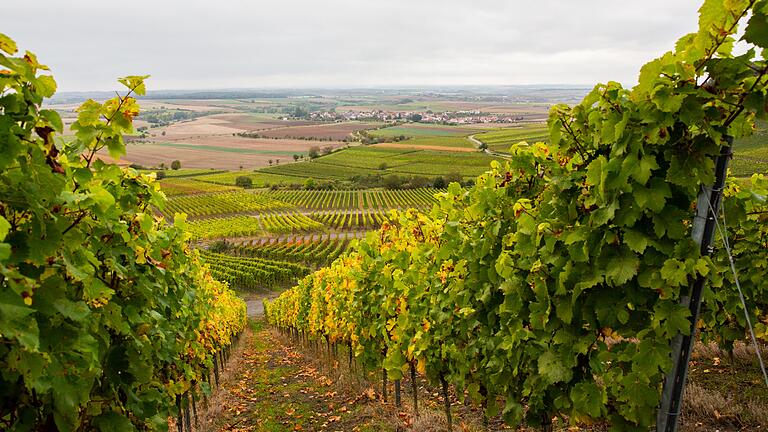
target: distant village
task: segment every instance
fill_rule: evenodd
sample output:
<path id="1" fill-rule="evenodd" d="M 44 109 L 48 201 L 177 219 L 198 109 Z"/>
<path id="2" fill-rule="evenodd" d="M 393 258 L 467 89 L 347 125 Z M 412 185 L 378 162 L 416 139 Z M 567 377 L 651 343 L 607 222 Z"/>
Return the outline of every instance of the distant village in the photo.
<path id="1" fill-rule="evenodd" d="M 308 113 L 308 119 L 318 121 L 351 121 L 349 120 L 394 122 L 401 121 L 413 121 L 425 123 L 450 124 L 505 123 L 512 123 L 524 120 L 524 116 L 516 115 L 495 114 L 485 113 L 478 110 L 444 112 L 436 113 L 430 111 L 422 112 L 398 112 L 376 110 L 372 111 L 346 111 L 342 112 L 332 111 L 319 111 Z"/>

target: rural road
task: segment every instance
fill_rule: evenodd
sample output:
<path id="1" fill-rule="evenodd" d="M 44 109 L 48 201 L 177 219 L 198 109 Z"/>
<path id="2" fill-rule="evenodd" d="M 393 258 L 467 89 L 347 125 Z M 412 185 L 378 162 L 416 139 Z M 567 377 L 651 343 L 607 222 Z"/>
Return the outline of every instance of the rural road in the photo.
<path id="1" fill-rule="evenodd" d="M 505 159 L 511 159 L 510 155 L 506 154 L 504 154 L 489 150 L 488 148 L 487 148 L 482 151 L 489 155 Z M 483 143 L 480 141 L 476 139 L 474 135 L 469 135 L 467 138 L 471 141 L 479 148 Z"/>

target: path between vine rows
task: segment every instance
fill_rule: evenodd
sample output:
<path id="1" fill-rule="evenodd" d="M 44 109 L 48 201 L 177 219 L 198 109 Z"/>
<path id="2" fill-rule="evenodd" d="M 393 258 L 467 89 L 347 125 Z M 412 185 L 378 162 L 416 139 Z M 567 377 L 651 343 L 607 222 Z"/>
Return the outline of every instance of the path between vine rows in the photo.
<path id="1" fill-rule="evenodd" d="M 390 404 L 382 404 L 374 390 L 354 383 L 345 383 L 350 378 L 338 375 L 338 367 L 316 366 L 299 351 L 286 342 L 281 335 L 266 327 L 261 320 L 251 320 L 251 324 L 227 365 L 219 388 L 215 390 L 206 410 L 200 418 L 196 431 L 325 431 L 394 431 L 411 423 L 410 415 L 398 411 Z"/>

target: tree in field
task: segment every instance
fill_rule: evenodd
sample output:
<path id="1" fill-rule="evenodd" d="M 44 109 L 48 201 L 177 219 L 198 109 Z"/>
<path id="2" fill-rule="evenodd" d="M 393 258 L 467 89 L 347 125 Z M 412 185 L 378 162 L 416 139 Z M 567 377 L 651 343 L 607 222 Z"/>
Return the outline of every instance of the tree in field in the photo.
<path id="1" fill-rule="evenodd" d="M 238 176 L 235 181 L 235 185 L 240 187 L 247 188 L 251 188 L 253 183 L 251 177 L 247 176 Z"/>
<path id="2" fill-rule="evenodd" d="M 271 167 L 273 164 L 273 159 L 269 159 L 268 162 Z"/>
<path id="3" fill-rule="evenodd" d="M 320 148 L 317 146 L 311 146 L 308 151 L 308 156 L 312 159 L 314 159 L 320 156 Z"/>
<path id="4" fill-rule="evenodd" d="M 403 183 L 403 179 L 398 176 L 399 175 L 391 174 L 386 176 L 382 180 L 383 186 L 387 189 L 399 189 Z"/>
<path id="5" fill-rule="evenodd" d="M 434 178 L 432 186 L 437 189 L 441 189 L 446 188 L 447 184 L 444 177 L 440 176 Z"/>
<path id="6" fill-rule="evenodd" d="M 178 160 L 174 160 L 171 164 L 171 169 L 173 170 L 177 170 L 181 168 L 181 162 Z"/>
<path id="7" fill-rule="evenodd" d="M 293 154 L 293 159 L 294 161 L 298 161 L 300 157 L 301 156 L 297 154 Z"/>
<path id="8" fill-rule="evenodd" d="M 454 172 L 447 173 L 444 177 L 445 177 L 445 182 L 448 184 L 453 183 L 451 182 L 461 183 L 463 179 L 462 175 L 459 173 L 454 171 Z"/>

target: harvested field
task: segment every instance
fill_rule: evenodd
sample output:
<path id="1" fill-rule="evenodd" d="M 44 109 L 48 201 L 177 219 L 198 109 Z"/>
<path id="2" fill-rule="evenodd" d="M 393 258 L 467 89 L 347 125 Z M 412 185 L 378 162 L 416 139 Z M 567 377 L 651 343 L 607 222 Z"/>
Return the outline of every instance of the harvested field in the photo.
<path id="1" fill-rule="evenodd" d="M 196 146 L 203 149 L 207 148 L 213 150 L 216 148 L 222 148 L 222 151 L 232 151 L 233 149 L 246 150 L 242 153 L 267 153 L 271 152 L 288 154 L 289 156 L 293 154 L 306 154 L 310 148 L 318 143 L 309 140 L 289 139 L 249 138 L 238 136 L 234 136 L 230 135 L 214 135 L 194 137 L 188 139 L 166 140 L 158 140 L 155 144 L 162 145 L 169 145 L 178 144 L 179 147 L 192 147 Z M 328 146 L 337 148 L 347 144 L 339 141 L 328 141 L 322 143 L 323 147 Z"/>
<path id="2" fill-rule="evenodd" d="M 138 145 L 128 145 L 127 150 L 127 155 L 120 160 L 121 166 L 133 163 L 145 166 L 156 166 L 164 162 L 167 166 L 174 160 L 179 160 L 185 168 L 208 168 L 234 170 L 242 166 L 248 169 L 269 166 L 269 160 L 280 159 L 282 163 L 292 162 L 293 158 L 287 155 L 283 157 L 274 154 L 241 152 L 224 151 L 191 145 L 187 147 L 172 147 L 160 144 L 142 144 Z M 105 151 L 99 158 L 105 160 L 110 160 Z"/>
<path id="3" fill-rule="evenodd" d="M 237 169 L 241 166 L 251 169 L 270 166 L 269 160 L 278 160 L 283 163 L 293 162 L 293 154 L 306 155 L 311 147 L 317 145 L 316 141 L 291 139 L 260 139 L 246 138 L 229 134 L 217 135 L 199 135 L 186 138 L 175 138 L 167 134 L 162 140 L 146 144 L 132 144 L 127 146 L 127 155 L 121 162 L 135 163 L 146 166 L 156 166 L 162 162 L 168 164 L 177 158 L 185 168 Z M 323 146 L 342 147 L 345 143 L 337 141 L 323 142 Z"/>
<path id="4" fill-rule="evenodd" d="M 315 125 L 288 127 L 274 129 L 262 132 L 259 134 L 272 138 L 292 138 L 321 139 L 342 140 L 349 137 L 352 132 L 359 130 L 370 129 L 380 127 L 381 123 L 347 122 L 342 123 L 333 123 L 321 125 Z"/>
<path id="5" fill-rule="evenodd" d="M 222 119 L 211 116 L 197 118 L 189 121 L 184 121 L 161 127 L 153 128 L 151 132 L 156 140 L 171 141 L 175 141 L 208 135 L 230 135 L 246 131 L 245 129 L 232 127 L 230 122 Z M 161 135 L 164 131 L 165 135 Z"/>
<path id="6" fill-rule="evenodd" d="M 236 112 L 237 110 L 227 104 L 225 100 L 152 100 L 142 99 L 138 101 L 142 110 L 159 109 L 163 108 L 170 109 L 180 109 L 198 112 L 213 111 L 227 111 Z"/>
<path id="7" fill-rule="evenodd" d="M 315 125 L 320 123 L 304 120 L 281 120 L 277 118 L 250 114 L 222 114 L 211 117 L 227 122 L 226 126 L 234 128 L 251 131 L 298 126 Z"/>

